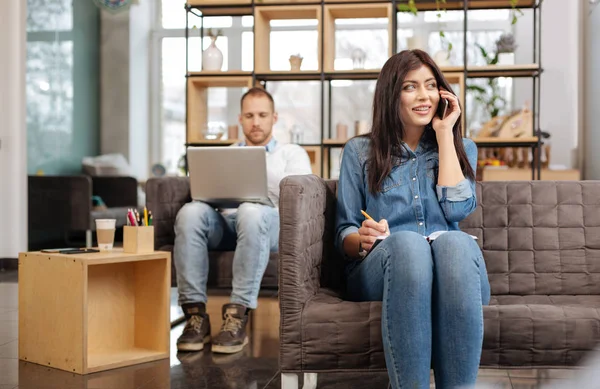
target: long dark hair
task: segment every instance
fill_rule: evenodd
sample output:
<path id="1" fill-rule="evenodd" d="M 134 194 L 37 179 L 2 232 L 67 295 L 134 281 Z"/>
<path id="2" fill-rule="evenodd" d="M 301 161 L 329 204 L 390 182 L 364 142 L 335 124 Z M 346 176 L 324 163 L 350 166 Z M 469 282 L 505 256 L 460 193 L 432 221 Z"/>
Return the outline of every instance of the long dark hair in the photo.
<path id="1" fill-rule="evenodd" d="M 389 58 L 381 70 L 376 85 L 373 103 L 373 120 L 371 132 L 365 136 L 371 139 L 371 147 L 368 161 L 369 171 L 368 181 L 370 193 L 375 194 L 381 191 L 383 180 L 391 173 L 394 162 L 403 157 L 402 149 L 408 152 L 402 141 L 405 135 L 405 130 L 400 117 L 400 96 L 402 92 L 402 85 L 408 72 L 419 69 L 423 65 L 428 66 L 434 75 L 438 86 L 454 93 L 440 69 L 429 55 L 420 49 L 402 51 Z M 464 149 L 462 137 L 461 113 L 453 129 L 454 144 L 461 167 L 464 176 L 473 180 L 475 176 Z M 426 136 L 431 138 L 437 148 L 437 142 L 433 128 L 429 125 L 425 127 Z"/>

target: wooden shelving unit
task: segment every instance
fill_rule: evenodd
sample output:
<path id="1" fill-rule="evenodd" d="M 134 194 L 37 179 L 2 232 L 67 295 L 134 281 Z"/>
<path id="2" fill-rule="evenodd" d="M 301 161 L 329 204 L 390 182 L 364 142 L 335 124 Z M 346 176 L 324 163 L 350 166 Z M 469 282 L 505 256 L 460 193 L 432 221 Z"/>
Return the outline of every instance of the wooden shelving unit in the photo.
<path id="1" fill-rule="evenodd" d="M 316 19 L 318 23 L 316 28 L 320 36 L 321 32 L 321 5 L 294 5 L 292 6 L 255 6 L 254 11 L 254 68 L 256 73 L 267 73 L 271 71 L 270 66 L 270 34 L 271 30 L 270 25 L 270 20 L 301 19 Z M 317 42 L 318 62 L 320 66 L 316 69 L 317 73 L 321 71 L 321 40 L 319 36 Z"/>
<path id="2" fill-rule="evenodd" d="M 203 132 L 207 129 L 208 119 L 208 88 L 215 87 L 251 88 L 253 84 L 253 80 L 251 76 L 233 75 L 200 75 L 196 74 L 188 74 L 187 85 L 187 121 L 186 119 L 187 134 L 186 143 L 202 143 L 207 141 L 204 137 Z"/>
<path id="3" fill-rule="evenodd" d="M 326 116 L 331 121 L 331 101 L 331 80 L 377 80 L 380 69 L 335 70 L 336 19 L 388 18 L 388 57 L 397 52 L 396 21 L 398 11 L 395 7 L 406 0 L 195 0 L 188 0 L 185 11 L 201 18 L 205 16 L 233 16 L 250 15 L 254 17 L 254 69 L 250 72 L 237 71 L 215 72 L 188 72 L 187 95 L 187 144 L 197 146 L 233 144 L 235 140 L 207 140 L 202 138 L 202 132 L 207 122 L 207 89 L 213 87 L 226 87 L 249 88 L 255 85 L 266 87 L 266 83 L 278 81 L 318 81 L 322 83 L 321 143 L 314 145 L 302 145 L 309 154 L 314 173 L 329 178 L 331 149 L 344 147 L 345 141 L 337 139 L 330 139 L 334 124 L 327 121 Z M 441 70 L 452 86 L 456 86 L 463 109 L 463 129 L 466 129 L 466 118 L 469 113 L 466 106 L 467 80 L 478 78 L 515 77 L 530 78 L 534 79 L 533 108 L 534 118 L 532 136 L 513 139 L 485 138 L 473 138 L 479 147 L 524 147 L 539 148 L 542 144 L 539 135 L 539 92 L 541 68 L 540 31 L 535 31 L 534 35 L 534 64 L 475 66 L 442 66 Z M 271 20 L 308 19 L 316 20 L 317 39 L 315 43 L 318 61 L 317 69 L 294 71 L 271 70 L 270 63 L 271 48 L 270 44 Z M 480 0 L 458 1 L 449 0 L 443 5 L 446 10 L 463 10 L 465 19 L 464 27 L 468 29 L 468 11 L 482 9 L 511 9 L 511 0 Z M 534 13 L 534 30 L 536 25 L 535 19 L 541 15 L 541 0 L 519 0 L 518 8 L 532 8 Z M 415 3 L 419 11 L 436 10 L 436 0 L 420 0 Z M 535 178 L 536 170 L 539 179 L 540 153 L 534 153 L 538 157 L 537 168 L 532 170 Z M 466 34 L 464 34 L 464 59 L 468 58 Z"/>
<path id="4" fill-rule="evenodd" d="M 340 19 L 380 18 L 386 18 L 391 21 L 394 14 L 391 3 L 375 3 L 361 4 L 358 3 L 354 4 L 346 4 L 324 5 L 324 42 L 329 43 L 324 45 L 324 68 L 326 72 L 335 72 L 334 64 L 335 58 L 335 20 Z M 392 49 L 393 33 L 392 24 L 388 22 L 388 57 L 392 56 Z M 365 73 L 378 72 L 380 69 L 359 69 L 356 73 Z"/>

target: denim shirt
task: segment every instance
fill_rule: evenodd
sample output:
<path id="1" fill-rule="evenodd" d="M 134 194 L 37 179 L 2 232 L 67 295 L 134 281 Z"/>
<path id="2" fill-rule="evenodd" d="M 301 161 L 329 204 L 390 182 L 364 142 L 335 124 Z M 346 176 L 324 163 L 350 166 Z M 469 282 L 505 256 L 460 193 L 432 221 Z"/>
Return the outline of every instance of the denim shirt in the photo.
<path id="1" fill-rule="evenodd" d="M 344 148 L 338 185 L 336 225 L 336 247 L 343 253 L 343 241 L 349 234 L 357 233 L 364 219 L 360 211 L 364 210 L 376 221 L 387 219 L 391 234 L 397 231 L 413 231 L 425 236 L 437 231 L 459 230 L 458 223 L 476 209 L 475 182 L 466 178 L 454 186 L 437 186 L 439 167 L 439 156 L 434 139 L 423 136 L 416 150 L 403 153 L 402 163 L 395 164 L 388 176 L 383 182 L 382 191 L 375 195 L 369 191 L 367 174 L 368 170 L 367 161 L 369 155 L 370 139 L 362 137 L 354 138 L 347 142 Z M 470 165 L 476 172 L 477 156 L 477 147 L 472 140 L 463 138 L 463 142 Z"/>

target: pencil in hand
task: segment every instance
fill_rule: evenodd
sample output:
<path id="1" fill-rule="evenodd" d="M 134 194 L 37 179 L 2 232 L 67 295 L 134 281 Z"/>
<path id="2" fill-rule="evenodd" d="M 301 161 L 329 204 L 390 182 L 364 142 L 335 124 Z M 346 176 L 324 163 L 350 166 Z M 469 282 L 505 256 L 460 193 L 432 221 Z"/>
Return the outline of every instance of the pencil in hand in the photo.
<path id="1" fill-rule="evenodd" d="M 363 210 L 361 210 L 361 212 L 366 218 L 374 221 L 374 219 Z"/>

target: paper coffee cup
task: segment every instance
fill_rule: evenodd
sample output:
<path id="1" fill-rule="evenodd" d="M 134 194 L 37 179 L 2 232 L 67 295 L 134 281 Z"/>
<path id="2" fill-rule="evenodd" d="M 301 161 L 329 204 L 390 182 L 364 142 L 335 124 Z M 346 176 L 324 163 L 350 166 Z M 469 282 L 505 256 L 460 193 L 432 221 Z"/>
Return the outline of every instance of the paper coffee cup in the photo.
<path id="1" fill-rule="evenodd" d="M 115 232 L 116 226 L 116 219 L 96 219 L 96 229 L 97 235 L 98 247 L 100 251 L 109 251 L 113 249 Z"/>

